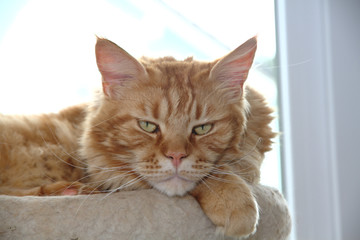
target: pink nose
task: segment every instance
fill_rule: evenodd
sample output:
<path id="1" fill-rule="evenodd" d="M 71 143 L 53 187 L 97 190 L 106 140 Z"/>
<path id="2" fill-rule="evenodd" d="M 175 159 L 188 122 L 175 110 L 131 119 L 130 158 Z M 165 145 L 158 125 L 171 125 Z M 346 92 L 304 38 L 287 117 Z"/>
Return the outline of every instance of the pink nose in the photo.
<path id="1" fill-rule="evenodd" d="M 187 155 L 185 153 L 179 152 L 169 152 L 165 155 L 172 160 L 172 164 L 177 168 L 178 168 L 183 158 L 185 158 Z"/>

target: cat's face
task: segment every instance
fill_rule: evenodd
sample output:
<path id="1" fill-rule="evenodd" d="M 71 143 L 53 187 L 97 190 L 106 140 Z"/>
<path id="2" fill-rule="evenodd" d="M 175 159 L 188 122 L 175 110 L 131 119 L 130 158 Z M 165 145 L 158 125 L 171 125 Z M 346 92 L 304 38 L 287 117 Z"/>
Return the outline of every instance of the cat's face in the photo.
<path id="1" fill-rule="evenodd" d="M 92 120 L 89 138 L 93 139 L 92 143 L 93 151 L 104 156 L 108 166 L 121 166 L 127 169 L 126 174 L 136 175 L 154 187 L 170 196 L 175 195 L 182 195 L 194 188 L 197 183 L 206 177 L 217 168 L 216 164 L 238 143 L 240 134 L 243 130 L 245 122 L 244 115 L 246 105 L 242 99 L 242 87 L 253 59 L 256 46 L 254 38 L 217 63 L 200 63 L 190 59 L 180 62 L 170 58 L 152 60 L 144 58 L 140 63 L 114 44 L 104 39 L 99 39 L 97 46 L 97 62 L 103 77 L 104 98 Z M 124 174 L 123 170 L 118 174 Z"/>

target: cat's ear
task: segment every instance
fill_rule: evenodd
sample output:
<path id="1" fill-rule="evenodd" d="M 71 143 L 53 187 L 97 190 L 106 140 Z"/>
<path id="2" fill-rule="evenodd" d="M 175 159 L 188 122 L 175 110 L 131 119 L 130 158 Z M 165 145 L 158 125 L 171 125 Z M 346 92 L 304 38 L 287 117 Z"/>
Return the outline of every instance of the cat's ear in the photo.
<path id="1" fill-rule="evenodd" d="M 220 86 L 231 99 L 236 100 L 242 95 L 244 82 L 247 78 L 250 68 L 253 62 L 257 46 L 257 41 L 256 37 L 253 37 L 224 57 L 217 62 L 211 70 L 209 78 L 219 82 Z"/>
<path id="2" fill-rule="evenodd" d="M 121 92 L 123 86 L 128 82 L 137 79 L 142 78 L 146 75 L 146 71 L 142 64 L 121 48 L 114 43 L 106 39 L 98 38 L 95 48 L 97 65 L 100 72 L 102 76 L 103 92 L 109 97 L 116 98 Z"/>

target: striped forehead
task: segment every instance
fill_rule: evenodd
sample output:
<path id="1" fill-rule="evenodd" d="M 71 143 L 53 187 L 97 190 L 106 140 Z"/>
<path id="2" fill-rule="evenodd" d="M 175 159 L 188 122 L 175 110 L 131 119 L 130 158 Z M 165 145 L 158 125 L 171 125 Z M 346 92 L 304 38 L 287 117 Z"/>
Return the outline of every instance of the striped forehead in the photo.
<path id="1" fill-rule="evenodd" d="M 189 120 L 195 117 L 192 111 L 196 102 L 196 97 L 189 79 L 185 76 L 181 78 L 181 76 L 169 76 L 167 85 L 161 88 L 161 93 L 156 99 L 153 106 L 153 117 L 158 118 L 164 121 L 169 121 L 173 122 L 181 119 L 183 122 L 186 118 L 189 122 Z"/>
<path id="2" fill-rule="evenodd" d="M 208 64 L 189 62 L 180 62 L 173 60 L 175 61 L 167 61 L 160 64 L 158 62 L 153 65 L 149 64 L 145 64 L 146 69 L 149 74 L 149 80 L 146 84 L 145 82 L 146 88 L 142 90 L 148 96 L 146 100 L 144 109 L 148 118 L 165 123 L 171 123 L 176 124 L 185 123 L 194 120 L 198 120 L 204 117 L 208 105 L 204 101 L 204 95 L 206 95 L 203 81 L 206 81 L 210 68 Z"/>
<path id="3" fill-rule="evenodd" d="M 150 95 L 147 99 L 144 110 L 148 116 L 155 120 L 160 120 L 161 122 L 178 124 L 195 120 L 201 117 L 200 103 L 192 82 L 189 75 L 185 74 L 170 75 L 168 74 L 160 78 L 156 85 L 148 89 Z"/>

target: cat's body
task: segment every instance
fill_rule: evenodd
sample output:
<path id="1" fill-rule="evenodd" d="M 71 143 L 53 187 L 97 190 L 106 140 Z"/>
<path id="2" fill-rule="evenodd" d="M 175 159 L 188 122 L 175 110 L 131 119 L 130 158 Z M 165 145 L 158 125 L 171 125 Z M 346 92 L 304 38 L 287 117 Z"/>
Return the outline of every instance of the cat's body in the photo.
<path id="1" fill-rule="evenodd" d="M 138 62 L 124 51 L 109 41 L 99 38 L 96 48 L 97 62 L 103 77 L 103 92 L 99 93 L 93 103 L 69 108 L 57 114 L 34 116 L 0 116 L 0 194 L 21 195 L 40 195 L 90 193 L 100 191 L 130 190 L 154 187 L 170 196 L 189 193 L 196 198 L 209 218 L 228 235 L 245 236 L 254 231 L 258 218 L 257 205 L 248 185 L 258 183 L 260 175 L 259 169 L 265 152 L 270 150 L 271 140 L 274 135 L 268 125 L 272 119 L 270 110 L 266 105 L 262 96 L 254 90 L 243 86 L 253 59 L 257 42 L 253 38 L 222 59 L 211 63 L 203 63 L 189 59 L 178 61 L 168 57 L 155 60 L 144 58 Z"/>

